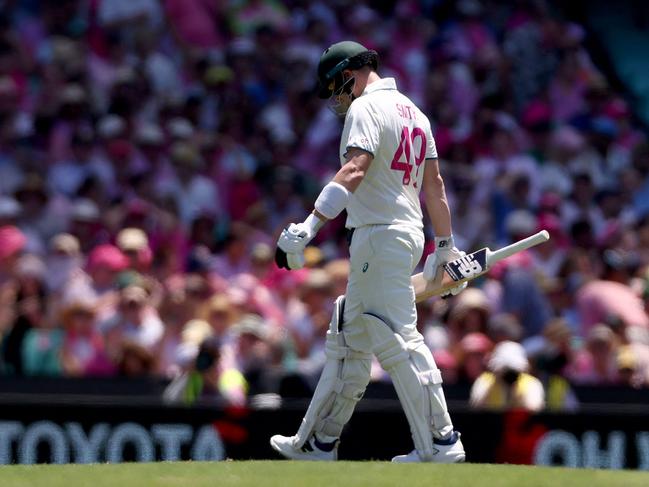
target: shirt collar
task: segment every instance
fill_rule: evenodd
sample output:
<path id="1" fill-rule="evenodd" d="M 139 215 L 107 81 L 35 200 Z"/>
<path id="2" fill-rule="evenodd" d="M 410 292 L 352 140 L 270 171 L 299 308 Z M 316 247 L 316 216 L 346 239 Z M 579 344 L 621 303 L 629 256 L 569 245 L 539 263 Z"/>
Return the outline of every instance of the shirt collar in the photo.
<path id="1" fill-rule="evenodd" d="M 396 90 L 396 83 L 394 78 L 390 77 L 386 78 L 383 78 L 370 84 L 366 86 L 361 96 L 367 94 L 380 90 Z"/>

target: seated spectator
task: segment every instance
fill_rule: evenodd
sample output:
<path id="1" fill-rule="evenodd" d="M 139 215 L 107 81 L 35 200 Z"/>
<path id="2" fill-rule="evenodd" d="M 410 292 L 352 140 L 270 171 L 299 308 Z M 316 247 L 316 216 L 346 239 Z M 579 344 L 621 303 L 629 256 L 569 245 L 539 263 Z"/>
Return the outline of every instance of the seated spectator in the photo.
<path id="1" fill-rule="evenodd" d="M 138 228 L 124 228 L 117 234 L 116 241 L 116 245 L 124 254 L 129 260 L 129 268 L 143 274 L 148 272 L 152 262 L 152 253 L 147 235 L 144 231 Z"/>
<path id="2" fill-rule="evenodd" d="M 46 319 L 48 311 L 47 306 L 48 302 L 46 288 L 44 281 L 45 268 L 43 262 L 36 256 L 29 254 L 23 254 L 16 262 L 14 268 L 15 281 L 4 290 L 7 301 L 6 313 L 8 318 L 13 320 L 4 334 L 2 341 L 2 355 L 5 371 L 16 375 L 23 375 L 23 359 L 22 352 L 24 339 L 28 331 L 40 326 L 40 322 Z"/>
<path id="3" fill-rule="evenodd" d="M 181 221 L 188 226 L 195 217 L 204 212 L 209 212 L 213 214 L 219 214 L 221 210 L 218 190 L 215 184 L 209 179 L 201 174 L 204 164 L 202 157 L 194 145 L 187 142 L 177 142 L 170 148 L 170 157 L 178 179 L 171 192 L 179 211 Z"/>
<path id="4" fill-rule="evenodd" d="M 473 384 L 470 395 L 470 406 L 477 409 L 501 410 L 506 409 L 522 409 L 534 412 L 540 411 L 545 405 L 545 394 L 542 383 L 535 377 L 528 373 L 529 363 L 524 348 L 518 343 L 506 341 L 497 345 L 493 351 L 488 363 L 488 370 L 480 375 Z"/>
<path id="5" fill-rule="evenodd" d="M 103 244 L 92 249 L 89 254 L 84 272 L 74 276 L 63 288 L 63 295 L 70 293 L 84 293 L 89 291 L 95 294 L 99 301 L 97 305 L 98 320 L 102 321 L 113 314 L 119 298 L 116 286 L 118 274 L 128 268 L 128 258 L 116 247 L 109 244 Z"/>
<path id="6" fill-rule="evenodd" d="M 60 310 L 60 321 L 63 332 L 63 340 L 60 352 L 60 360 L 64 375 L 74 377 L 97 376 L 114 375 L 115 367 L 110 361 L 105 351 L 103 338 L 96 327 L 96 298 L 91 295 L 74 295 L 67 297 Z"/>
<path id="7" fill-rule="evenodd" d="M 213 331 L 214 335 L 220 339 L 223 339 L 232 325 L 238 318 L 227 294 L 218 294 L 213 296 L 207 301 L 206 301 L 198 312 L 198 316 L 202 319 L 208 322 Z"/>
<path id="8" fill-rule="evenodd" d="M 617 355 L 619 344 L 614 332 L 610 327 L 603 324 L 598 324 L 591 328 L 586 338 L 586 347 L 582 350 L 578 351 L 568 369 L 567 374 L 574 382 L 579 384 L 600 385 L 616 384 L 619 379 L 617 372 Z"/>
<path id="9" fill-rule="evenodd" d="M 154 350 L 161 339 L 164 331 L 164 325 L 159 316 L 157 311 L 150 303 L 150 296 L 146 289 L 138 285 L 129 285 L 120 291 L 118 305 L 116 312 L 100 324 L 100 329 L 105 338 L 108 349 L 111 354 L 116 354 L 121 348 L 121 344 L 125 341 L 130 341 L 148 350 Z"/>
<path id="10" fill-rule="evenodd" d="M 49 243 L 49 252 L 46 258 L 46 264 L 48 271 L 45 276 L 47 287 L 49 292 L 55 294 L 62 294 L 69 282 L 73 279 L 78 278 L 82 275 L 83 257 L 78 239 L 72 235 L 67 233 L 61 233 L 53 236 Z"/>
<path id="11" fill-rule="evenodd" d="M 459 344 L 458 369 L 458 382 L 469 385 L 473 384 L 476 379 L 486 370 L 486 359 L 492 348 L 492 344 L 488 337 L 484 334 L 479 332 L 472 332 L 463 337 Z"/>

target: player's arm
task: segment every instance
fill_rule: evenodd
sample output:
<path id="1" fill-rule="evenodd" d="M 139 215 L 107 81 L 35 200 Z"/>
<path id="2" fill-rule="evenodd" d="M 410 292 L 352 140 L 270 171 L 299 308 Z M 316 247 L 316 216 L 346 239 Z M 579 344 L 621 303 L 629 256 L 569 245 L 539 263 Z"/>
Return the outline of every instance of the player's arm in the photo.
<path id="1" fill-rule="evenodd" d="M 327 221 L 336 217 L 345 209 L 352 193 L 358 188 L 371 164 L 373 157 L 371 153 L 362 149 L 350 147 L 345 156 L 347 161 L 341 168 L 332 180 L 325 186 L 316 200 L 313 211 L 304 222 L 290 225 L 281 234 L 276 252 L 275 259 L 278 266 L 288 269 L 296 269 L 302 267 L 304 263 L 303 250 L 314 237 L 318 231 Z"/>
<path id="2" fill-rule="evenodd" d="M 426 159 L 425 163 L 423 181 L 424 199 L 434 232 L 436 236 L 448 236 L 452 235 L 451 220 L 450 212 L 443 179 L 440 173 L 438 159 Z"/>
<path id="3" fill-rule="evenodd" d="M 373 159 L 373 155 L 367 151 L 354 147 L 350 147 L 345 155 L 347 161 L 333 178 L 332 182 L 339 184 L 349 191 L 349 193 L 354 193 L 362 181 L 370 166 Z M 320 213 L 317 209 L 313 210 L 314 215 L 324 222 L 329 219 L 324 215 Z"/>
<path id="4" fill-rule="evenodd" d="M 425 162 L 423 185 L 425 203 L 429 214 L 435 235 L 435 252 L 427 257 L 424 265 L 423 276 L 427 281 L 434 279 L 440 266 L 452 260 L 462 257 L 465 253 L 458 250 L 455 245 L 452 233 L 451 218 L 444 182 L 439 170 L 438 158 L 429 158 Z M 443 296 L 458 293 L 468 285 L 464 283 L 441 295 Z"/>

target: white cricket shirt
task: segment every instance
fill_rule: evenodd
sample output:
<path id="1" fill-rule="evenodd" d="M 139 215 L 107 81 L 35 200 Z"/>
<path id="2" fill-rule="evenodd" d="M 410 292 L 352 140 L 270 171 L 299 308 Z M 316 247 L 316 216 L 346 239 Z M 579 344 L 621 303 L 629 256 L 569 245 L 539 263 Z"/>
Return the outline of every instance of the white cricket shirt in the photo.
<path id="1" fill-rule="evenodd" d="M 374 158 L 363 180 L 351 197 L 347 206 L 348 216 L 346 226 L 352 228 L 373 224 L 403 224 L 423 228 L 422 213 L 419 197 L 426 159 L 436 158 L 437 154 L 429 120 L 406 96 L 398 92 L 394 78 L 385 78 L 368 85 L 360 97 L 353 101 L 346 115 L 340 147 L 341 166 L 346 163 L 345 155 L 349 148 L 355 147 L 370 152 Z"/>

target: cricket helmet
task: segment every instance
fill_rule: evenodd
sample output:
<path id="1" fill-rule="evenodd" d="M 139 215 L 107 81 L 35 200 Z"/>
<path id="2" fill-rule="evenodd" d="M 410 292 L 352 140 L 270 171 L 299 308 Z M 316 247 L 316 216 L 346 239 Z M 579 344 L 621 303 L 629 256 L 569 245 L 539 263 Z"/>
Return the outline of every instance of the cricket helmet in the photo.
<path id="1" fill-rule="evenodd" d="M 370 65 L 376 70 L 378 66 L 378 55 L 376 51 L 370 50 L 359 43 L 352 41 L 342 41 L 332 45 L 323 52 L 318 65 L 318 77 L 319 89 L 318 96 L 323 99 L 328 99 L 338 90 L 342 87 L 345 81 L 342 72 L 347 69 L 354 70 L 359 69 L 366 65 Z"/>

